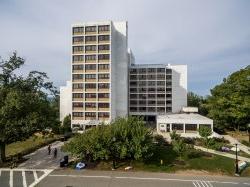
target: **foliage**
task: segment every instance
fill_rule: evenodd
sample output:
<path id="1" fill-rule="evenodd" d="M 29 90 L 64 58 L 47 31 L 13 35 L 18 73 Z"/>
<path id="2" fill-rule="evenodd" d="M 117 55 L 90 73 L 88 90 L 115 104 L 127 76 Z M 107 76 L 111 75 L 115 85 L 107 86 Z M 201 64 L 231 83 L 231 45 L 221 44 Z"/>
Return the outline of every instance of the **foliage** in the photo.
<path id="1" fill-rule="evenodd" d="M 187 145 L 184 143 L 183 139 L 177 139 L 179 140 L 175 140 L 172 142 L 173 148 L 173 150 L 177 152 L 176 153 L 181 157 L 179 158 L 182 158 L 187 149 Z"/>
<path id="2" fill-rule="evenodd" d="M 209 136 L 213 135 L 212 134 L 212 132 L 211 128 L 204 126 L 200 126 L 199 129 L 199 134 L 203 139 L 205 143 L 206 148 L 207 147 L 209 142 Z"/>
<path id="3" fill-rule="evenodd" d="M 154 140 L 158 145 L 163 146 L 168 145 L 168 143 L 165 138 L 161 135 L 158 134 L 154 136 Z"/>
<path id="4" fill-rule="evenodd" d="M 73 138 L 70 142 L 65 145 L 64 149 L 79 158 L 89 159 L 96 160 L 111 160 L 115 161 L 125 159 L 133 160 L 137 160 L 150 157 L 152 154 L 153 139 L 151 130 L 145 127 L 143 122 L 141 119 L 133 117 L 126 118 L 119 118 L 114 121 L 109 125 L 100 125 L 95 128 L 91 128 L 84 133 Z"/>
<path id="5" fill-rule="evenodd" d="M 71 132 L 71 115 L 70 114 L 66 116 L 65 117 L 63 120 L 61 128 L 61 134 L 65 134 Z"/>
<path id="6" fill-rule="evenodd" d="M 192 92 L 188 92 L 187 96 L 187 100 L 188 106 L 193 107 L 197 107 L 198 109 L 199 114 L 203 115 L 207 115 L 208 112 L 206 108 L 205 109 L 206 97 L 200 96 Z"/>
<path id="7" fill-rule="evenodd" d="M 250 142 L 246 141 L 247 140 L 242 140 L 241 142 L 242 144 L 247 146 L 250 147 Z"/>
<path id="8" fill-rule="evenodd" d="M 208 116 L 214 120 L 215 128 L 220 129 L 247 129 L 247 124 L 250 120 L 250 78 L 249 80 L 250 73 L 250 68 L 249 66 L 236 72 L 225 78 L 221 84 L 214 87 L 211 91 L 211 96 L 207 100 L 205 106 L 208 111 Z"/>
<path id="9" fill-rule="evenodd" d="M 3 162 L 5 159 L 5 146 L 6 144 L 20 140 L 24 140 L 37 131 L 42 131 L 54 124 L 58 123 L 57 122 L 55 111 L 51 106 L 48 96 L 55 96 L 57 92 L 52 83 L 47 81 L 48 78 L 46 74 L 41 72 L 33 71 L 30 72 L 27 77 L 20 75 L 15 74 L 15 71 L 25 64 L 25 60 L 19 57 L 14 53 L 7 61 L 2 60 L 0 63 L 0 153 L 0 162 Z"/>
<path id="10" fill-rule="evenodd" d="M 176 130 L 173 130 L 170 134 L 171 140 L 179 140 L 181 136 L 178 134 L 177 134 Z"/>

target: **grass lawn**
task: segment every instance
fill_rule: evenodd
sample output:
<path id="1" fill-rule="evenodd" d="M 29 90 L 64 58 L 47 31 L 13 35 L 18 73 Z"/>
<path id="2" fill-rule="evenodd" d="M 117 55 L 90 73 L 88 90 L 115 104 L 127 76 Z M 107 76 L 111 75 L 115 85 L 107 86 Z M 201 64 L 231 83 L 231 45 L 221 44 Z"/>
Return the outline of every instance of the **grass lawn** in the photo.
<path id="1" fill-rule="evenodd" d="M 38 148 L 42 147 L 40 146 L 46 145 L 54 141 L 58 138 L 58 136 L 50 137 L 51 138 L 45 137 L 36 137 L 32 136 L 24 141 L 20 141 L 9 144 L 6 147 L 6 157 L 15 156 L 13 155 L 22 154 L 27 154 Z"/>
<path id="2" fill-rule="evenodd" d="M 173 173 L 182 170 L 193 170 L 206 171 L 212 173 L 218 174 L 233 175 L 235 170 L 234 165 L 234 159 L 227 158 L 222 156 L 209 154 L 205 153 L 201 154 L 201 156 L 194 158 L 184 158 L 181 161 L 177 156 L 177 155 L 170 146 L 157 146 L 154 152 L 154 156 L 150 160 L 146 161 L 132 161 L 133 170 L 136 171 L 162 172 Z M 104 162 L 102 161 L 96 165 L 94 169 L 103 170 L 110 170 L 112 163 L 110 162 Z M 122 170 L 130 164 L 125 161 L 119 163 L 117 170 Z M 250 176 L 250 169 L 249 172 L 245 172 L 243 176 Z M 161 166 L 161 159 L 164 162 Z"/>

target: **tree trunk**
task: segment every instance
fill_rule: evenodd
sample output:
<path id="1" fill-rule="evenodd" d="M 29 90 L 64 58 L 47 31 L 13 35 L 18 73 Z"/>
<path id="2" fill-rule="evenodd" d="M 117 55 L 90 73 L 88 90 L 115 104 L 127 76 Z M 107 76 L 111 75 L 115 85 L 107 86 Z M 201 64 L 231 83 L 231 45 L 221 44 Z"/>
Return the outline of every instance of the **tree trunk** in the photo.
<path id="1" fill-rule="evenodd" d="M 4 162 L 6 157 L 5 150 L 6 147 L 5 142 L 1 142 L 0 140 L 0 164 Z"/>

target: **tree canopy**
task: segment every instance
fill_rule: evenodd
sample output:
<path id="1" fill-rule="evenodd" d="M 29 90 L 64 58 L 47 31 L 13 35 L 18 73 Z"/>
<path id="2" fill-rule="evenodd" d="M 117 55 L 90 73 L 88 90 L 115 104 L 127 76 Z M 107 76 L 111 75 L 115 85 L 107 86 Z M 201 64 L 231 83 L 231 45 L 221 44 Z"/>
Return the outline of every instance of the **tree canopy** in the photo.
<path id="1" fill-rule="evenodd" d="M 211 96 L 208 97 L 207 102 L 205 106 L 208 111 L 208 116 L 214 120 L 215 127 L 219 129 L 225 129 L 223 128 L 232 129 L 245 129 L 250 120 L 250 68 L 249 66 L 236 72 L 225 78 L 221 84 L 214 87 L 211 91 Z"/>
<path id="2" fill-rule="evenodd" d="M 144 123 L 141 119 L 133 117 L 128 117 L 126 118 L 119 118 L 115 120 L 109 125 L 100 125 L 95 128 L 92 128 L 88 130 L 83 134 L 77 136 L 71 141 L 65 145 L 64 149 L 79 158 L 89 159 L 96 160 L 113 160 L 117 161 L 122 159 L 137 160 L 151 156 L 152 152 L 151 151 L 153 139 L 151 130 L 145 127 Z"/>
<path id="3" fill-rule="evenodd" d="M 52 83 L 47 81 L 48 79 L 47 75 L 44 73 L 36 71 L 32 71 L 25 77 L 16 73 L 17 69 L 24 65 L 25 61 L 22 57 L 18 57 L 16 53 L 12 53 L 14 54 L 6 61 L 2 60 L 0 62 L 0 152 L 1 150 L 0 158 L 0 162 L 4 161 L 5 157 L 5 145 L 12 142 L 25 139 L 35 132 L 43 130 L 48 127 L 56 123 L 56 114 L 55 110 L 51 105 L 48 96 L 54 97 L 57 93 L 55 88 Z"/>

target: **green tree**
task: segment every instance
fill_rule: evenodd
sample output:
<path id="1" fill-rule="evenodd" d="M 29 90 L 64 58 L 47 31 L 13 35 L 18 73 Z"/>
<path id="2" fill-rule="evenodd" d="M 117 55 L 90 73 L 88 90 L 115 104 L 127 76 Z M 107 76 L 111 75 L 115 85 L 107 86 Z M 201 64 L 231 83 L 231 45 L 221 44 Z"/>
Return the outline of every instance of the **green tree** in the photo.
<path id="1" fill-rule="evenodd" d="M 187 148 L 186 144 L 184 143 L 183 139 L 177 139 L 179 140 L 175 140 L 172 142 L 173 148 L 173 150 L 179 155 L 180 159 L 182 159 L 185 152 L 186 152 Z"/>
<path id="2" fill-rule="evenodd" d="M 70 114 L 66 116 L 65 116 L 64 120 L 63 118 L 62 127 L 63 133 L 67 133 L 71 132 L 71 115 Z"/>
<path id="3" fill-rule="evenodd" d="M 97 127 L 91 129 L 80 135 L 75 137 L 72 141 L 66 144 L 64 148 L 67 151 L 71 153 L 79 158 L 90 158 L 93 160 L 113 160 L 113 166 L 115 169 L 116 162 L 123 159 L 137 160 L 150 157 L 152 154 L 153 138 L 151 129 L 146 128 L 143 121 L 139 118 L 131 117 L 126 118 L 118 118 L 109 125 L 100 125 Z"/>
<path id="4" fill-rule="evenodd" d="M 246 129 L 248 124 L 250 120 L 250 79 L 248 78 L 250 75 L 250 68 L 249 66 L 236 72 L 225 78 L 221 84 L 214 87 L 211 91 L 211 96 L 207 98 L 207 102 L 205 105 L 208 111 L 208 116 L 214 120 L 215 128 L 220 129 Z"/>
<path id="5" fill-rule="evenodd" d="M 48 99 L 48 95 L 53 96 L 57 93 L 51 82 L 46 81 L 48 78 L 45 73 L 34 71 L 30 72 L 27 77 L 15 74 L 15 71 L 21 67 L 25 63 L 24 59 L 18 57 L 16 53 L 12 53 L 14 54 L 7 61 L 1 60 L 0 63 L 0 163 L 5 161 L 5 150 L 6 144 L 16 141 L 23 140 L 31 135 L 37 131 L 42 131 L 46 129 L 44 128 L 50 127 L 51 124 L 56 122 L 53 111 L 50 106 L 50 102 Z"/>
<path id="6" fill-rule="evenodd" d="M 203 139 L 205 143 L 205 146 L 208 147 L 209 140 L 209 136 L 213 135 L 212 134 L 212 129 L 208 127 L 204 126 L 200 126 L 199 129 L 199 134 Z"/>
<path id="7" fill-rule="evenodd" d="M 206 97 L 200 96 L 192 92 L 188 92 L 187 99 L 188 106 L 193 107 L 197 107 L 199 112 L 199 114 L 203 115 L 207 115 L 208 112 L 206 108 L 205 109 Z"/>

